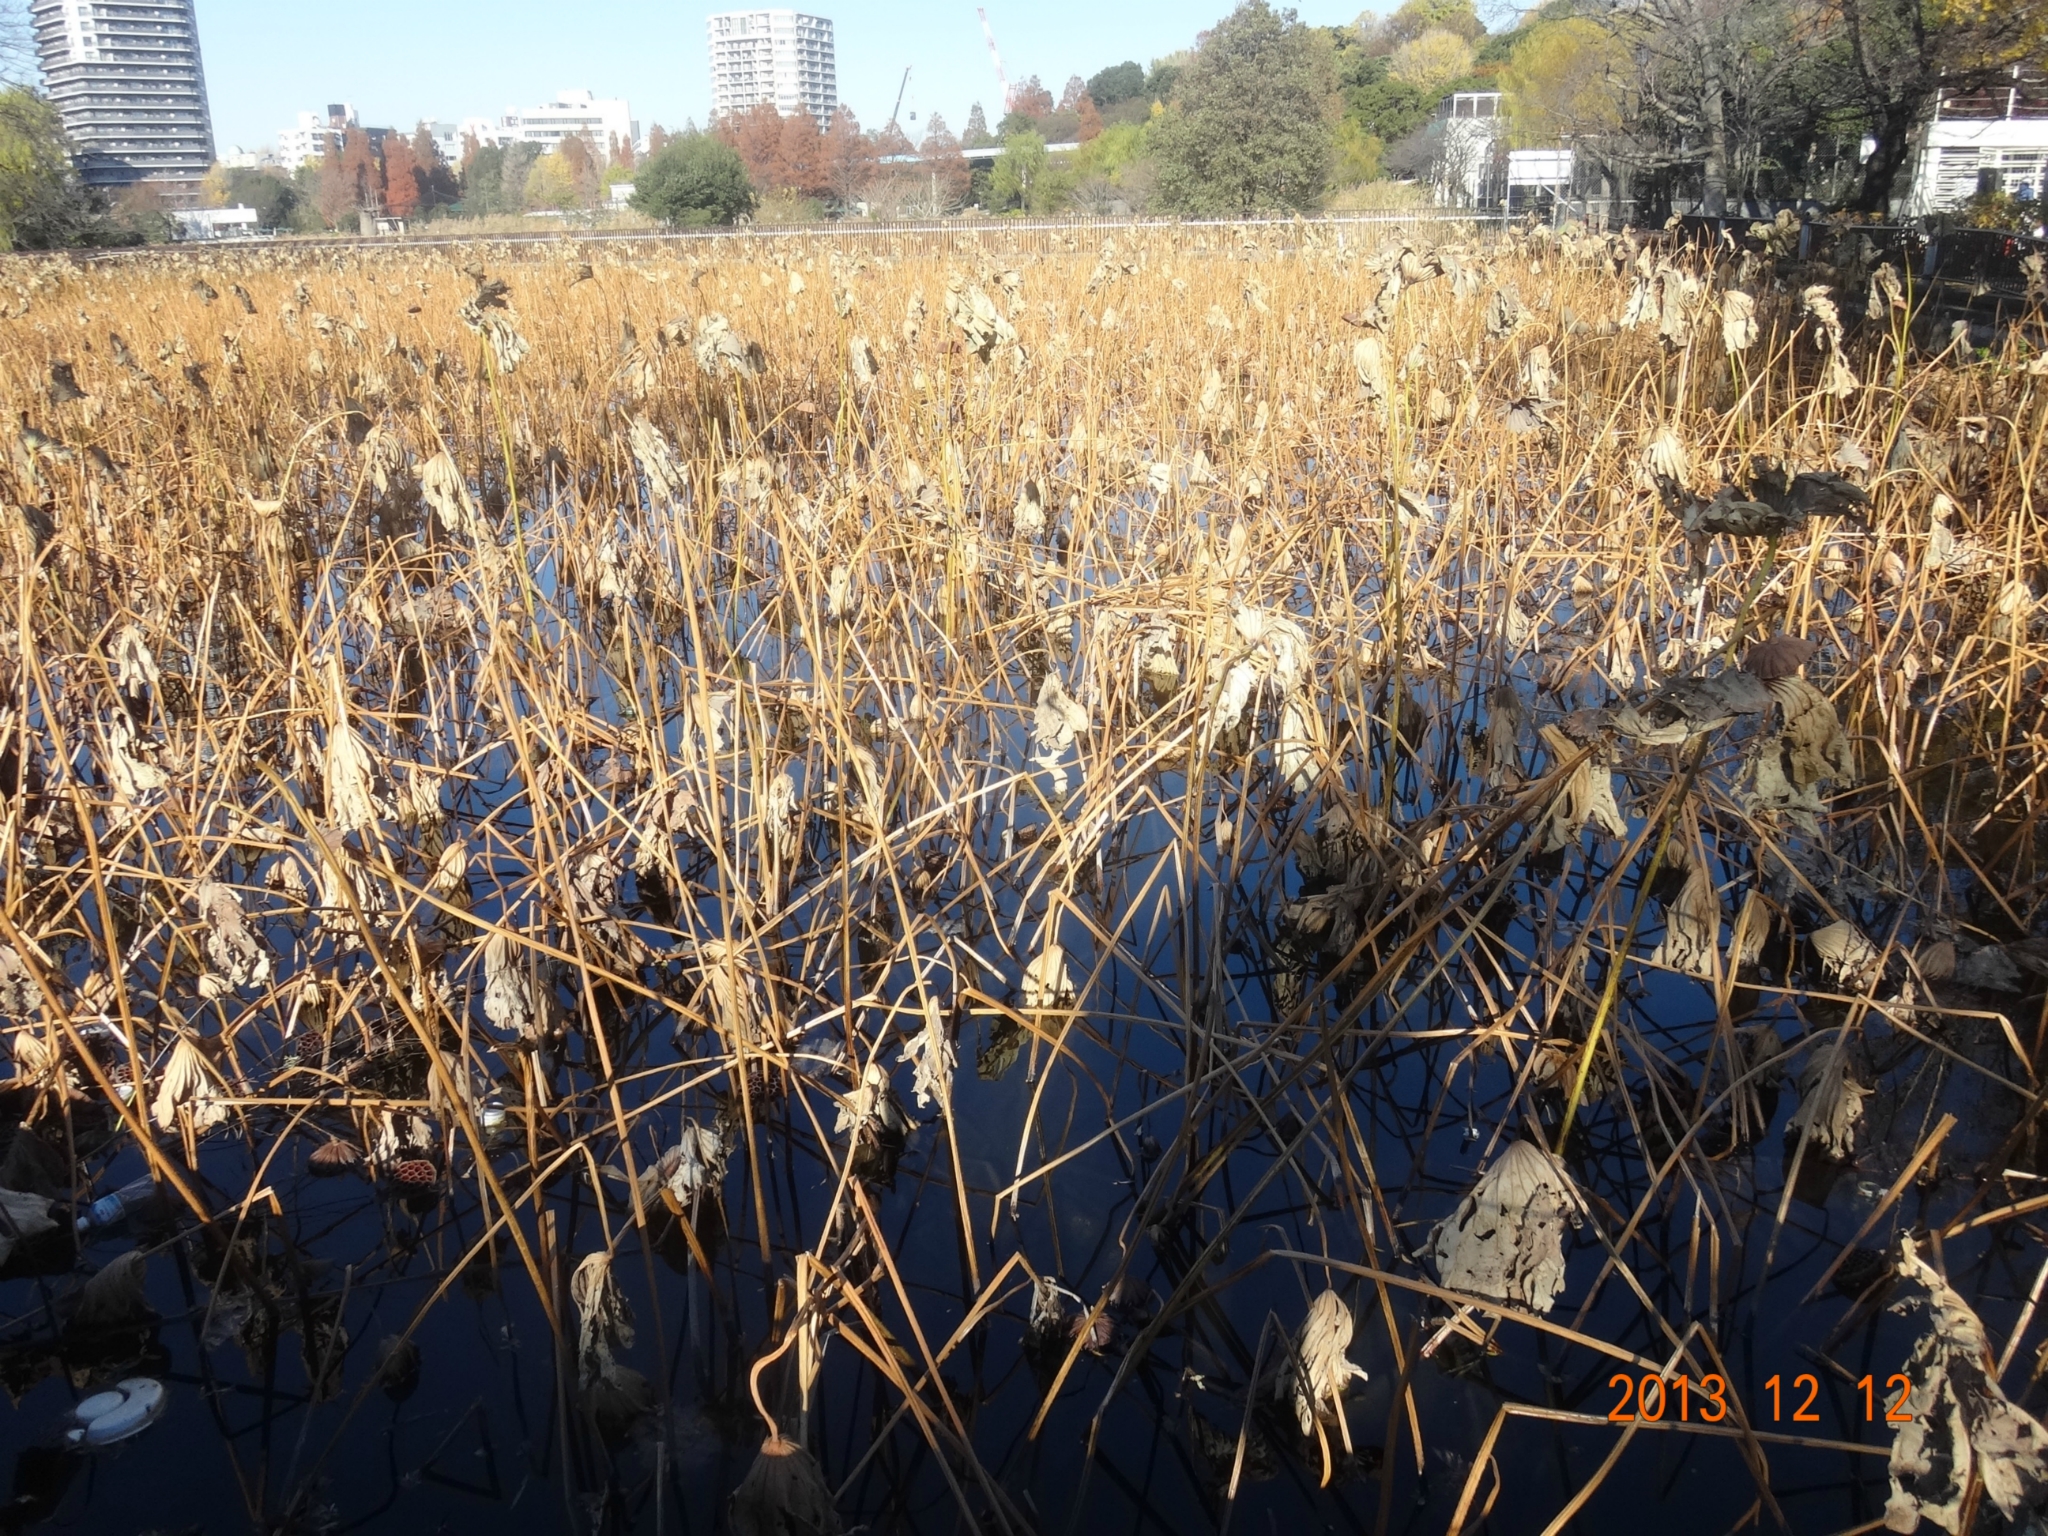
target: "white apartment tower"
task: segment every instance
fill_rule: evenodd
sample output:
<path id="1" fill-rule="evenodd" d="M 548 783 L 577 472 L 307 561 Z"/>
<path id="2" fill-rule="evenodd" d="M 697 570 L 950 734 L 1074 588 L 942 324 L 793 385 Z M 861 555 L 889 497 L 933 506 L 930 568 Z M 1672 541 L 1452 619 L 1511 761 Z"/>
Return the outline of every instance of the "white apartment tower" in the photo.
<path id="1" fill-rule="evenodd" d="M 784 9 L 718 13 L 707 18 L 715 117 L 734 115 L 766 102 L 786 116 L 803 109 L 824 124 L 838 105 L 833 23 L 828 19 Z"/>
<path id="2" fill-rule="evenodd" d="M 30 8 L 41 69 L 51 98 L 76 149 L 80 175 L 89 186 L 118 187 L 146 181 L 158 186 L 173 206 L 194 202 L 215 154 L 192 0 L 33 0 Z"/>

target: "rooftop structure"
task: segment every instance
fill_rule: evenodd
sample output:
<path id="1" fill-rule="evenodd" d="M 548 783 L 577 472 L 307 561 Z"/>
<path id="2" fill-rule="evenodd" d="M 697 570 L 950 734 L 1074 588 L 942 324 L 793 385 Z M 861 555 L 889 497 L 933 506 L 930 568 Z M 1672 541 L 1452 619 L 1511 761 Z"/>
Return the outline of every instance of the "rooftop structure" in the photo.
<path id="1" fill-rule="evenodd" d="M 147 181 L 157 186 L 171 206 L 195 203 L 215 152 L 192 0 L 32 0 L 30 11 L 41 69 L 51 98 L 75 147 L 81 177 L 88 185 L 111 188 Z"/>
<path id="2" fill-rule="evenodd" d="M 826 18 L 783 9 L 713 13 L 707 21 L 715 119 L 735 115 L 766 103 L 786 116 L 803 109 L 822 124 L 828 122 L 838 103 L 833 22 Z"/>
<path id="3" fill-rule="evenodd" d="M 1914 149 L 1912 177 L 1901 214 L 1913 217 L 1955 209 L 1981 193 L 2007 192 L 2022 198 L 2040 198 L 2048 165 L 2048 80 L 2039 69 L 2018 66 L 2005 79 L 1979 91 L 1945 91 Z"/>

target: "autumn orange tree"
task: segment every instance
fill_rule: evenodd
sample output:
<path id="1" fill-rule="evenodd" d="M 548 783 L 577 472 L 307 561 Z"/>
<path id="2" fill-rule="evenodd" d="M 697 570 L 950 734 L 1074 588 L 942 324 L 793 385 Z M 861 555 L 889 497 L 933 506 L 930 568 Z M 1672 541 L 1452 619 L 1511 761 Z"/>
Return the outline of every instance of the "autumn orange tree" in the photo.
<path id="1" fill-rule="evenodd" d="M 756 192 L 780 190 L 788 182 L 782 160 L 783 121 L 773 104 L 763 102 L 743 112 L 725 115 L 716 121 L 713 132 L 737 151 Z M 650 153 L 658 152 L 650 134 Z"/>
<path id="2" fill-rule="evenodd" d="M 872 179 L 878 163 L 875 145 L 862 131 L 853 110 L 842 104 L 834 113 L 820 146 L 825 194 L 842 210 L 851 209 L 860 202 Z"/>
<path id="3" fill-rule="evenodd" d="M 404 138 L 394 134 L 386 140 L 382 160 L 382 202 L 385 213 L 396 218 L 410 218 L 417 209 L 421 200 L 420 170 L 411 145 Z"/>
<path id="4" fill-rule="evenodd" d="M 807 110 L 800 108 L 781 120 L 779 168 L 782 180 L 776 189 L 813 197 L 826 195 L 830 188 L 826 180 L 822 136 L 816 120 Z"/>

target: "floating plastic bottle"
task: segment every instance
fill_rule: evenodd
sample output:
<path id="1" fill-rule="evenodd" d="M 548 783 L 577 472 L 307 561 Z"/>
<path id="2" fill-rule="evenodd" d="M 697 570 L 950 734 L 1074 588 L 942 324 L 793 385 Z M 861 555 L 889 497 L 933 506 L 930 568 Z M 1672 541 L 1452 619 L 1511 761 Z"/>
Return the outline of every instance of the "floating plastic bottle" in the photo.
<path id="1" fill-rule="evenodd" d="M 142 1178 L 125 1185 L 116 1191 L 93 1202 L 76 1218 L 75 1227 L 79 1236 L 106 1232 L 118 1227 L 155 1198 L 156 1186 L 150 1178 Z"/>

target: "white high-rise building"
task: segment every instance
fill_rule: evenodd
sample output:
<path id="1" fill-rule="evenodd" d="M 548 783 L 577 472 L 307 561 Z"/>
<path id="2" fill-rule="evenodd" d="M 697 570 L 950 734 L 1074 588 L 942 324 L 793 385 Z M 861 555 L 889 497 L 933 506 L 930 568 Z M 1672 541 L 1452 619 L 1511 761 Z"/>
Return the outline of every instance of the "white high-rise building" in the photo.
<path id="1" fill-rule="evenodd" d="M 76 149 L 81 178 L 90 186 L 118 187 L 146 181 L 158 187 L 173 206 L 195 202 L 215 152 L 192 0 L 33 0 L 30 9 L 41 69 L 51 98 Z"/>
<path id="2" fill-rule="evenodd" d="M 637 124 L 631 119 L 628 101 L 618 98 L 597 98 L 587 90 L 560 91 L 553 102 L 542 106 L 508 110 L 499 131 L 500 142 L 537 144 L 548 154 L 557 149 L 565 138 L 580 133 L 586 135 L 600 156 L 610 153 L 613 142 L 628 146 L 638 140 Z"/>
<path id="3" fill-rule="evenodd" d="M 330 143 L 339 152 L 346 130 L 359 126 L 356 110 L 351 103 L 328 104 L 323 112 L 299 112 L 294 126 L 280 130 L 277 137 L 279 164 L 287 170 L 295 170 L 306 162 L 323 158 Z"/>
<path id="4" fill-rule="evenodd" d="M 838 105 L 833 23 L 827 18 L 782 9 L 715 13 L 708 18 L 714 118 L 734 115 L 766 102 L 786 116 L 803 109 L 825 124 Z"/>

